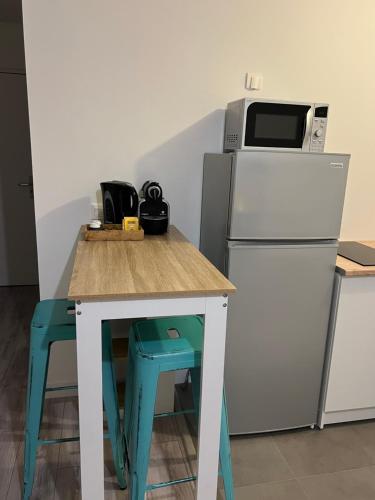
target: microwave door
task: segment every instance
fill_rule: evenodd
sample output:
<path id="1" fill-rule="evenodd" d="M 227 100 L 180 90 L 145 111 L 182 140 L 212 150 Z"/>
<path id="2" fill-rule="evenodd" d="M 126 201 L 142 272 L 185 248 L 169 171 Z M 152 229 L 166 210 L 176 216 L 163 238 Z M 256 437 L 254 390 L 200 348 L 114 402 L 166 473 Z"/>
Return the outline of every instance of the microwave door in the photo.
<path id="1" fill-rule="evenodd" d="M 244 138 L 244 147 L 274 148 L 304 150 L 309 150 L 309 135 L 311 131 L 312 117 L 313 110 L 311 106 L 306 105 L 266 102 L 254 102 L 249 104 L 245 112 L 246 116 L 246 122 Z"/>

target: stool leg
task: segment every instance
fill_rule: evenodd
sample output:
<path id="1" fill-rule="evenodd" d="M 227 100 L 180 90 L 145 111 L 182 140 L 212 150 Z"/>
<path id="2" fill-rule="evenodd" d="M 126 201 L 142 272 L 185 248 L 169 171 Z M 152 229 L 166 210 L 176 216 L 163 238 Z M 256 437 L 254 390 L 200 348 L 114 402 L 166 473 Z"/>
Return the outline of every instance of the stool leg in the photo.
<path id="1" fill-rule="evenodd" d="M 224 390 L 223 393 L 223 399 L 221 420 L 220 441 L 220 464 L 224 485 L 226 500 L 233 500 L 234 496 L 233 475 L 232 471 L 231 454 L 227 415 L 226 398 Z M 200 398 L 200 384 L 201 372 L 200 368 L 194 368 L 190 370 L 192 383 L 194 407 L 198 415 L 199 414 Z"/>
<path id="2" fill-rule="evenodd" d="M 36 456 L 38 444 L 40 425 L 42 418 L 46 382 L 48 370 L 49 352 L 50 345 L 47 339 L 43 335 L 31 333 L 31 340 L 29 362 L 29 371 L 27 395 L 26 420 L 24 463 L 24 481 L 23 500 L 29 500 L 32 490 L 36 461 Z"/>
<path id="3" fill-rule="evenodd" d="M 121 428 L 117 393 L 116 378 L 113 363 L 111 330 L 104 325 L 103 328 L 102 355 L 103 389 L 104 406 L 106 413 L 114 463 L 118 482 L 121 489 L 126 489 L 124 460 L 125 452 Z"/>
<path id="4" fill-rule="evenodd" d="M 227 414 L 226 397 L 224 391 L 223 395 L 222 414 L 221 420 L 220 443 L 220 461 L 221 469 L 224 485 L 225 492 L 225 496 L 226 500 L 234 500 L 234 496 L 233 475 L 232 468 L 231 453 L 228 422 Z"/>
<path id="5" fill-rule="evenodd" d="M 199 368 L 192 368 L 191 370 L 190 368 L 190 373 L 192 384 L 193 401 L 194 407 L 197 417 L 197 423 L 199 419 L 200 397 L 200 391 L 201 373 L 201 369 Z"/>
<path id="6" fill-rule="evenodd" d="M 131 417 L 132 413 L 132 407 L 134 391 L 134 369 L 135 371 L 134 362 L 134 353 L 130 337 L 130 341 L 128 355 L 128 363 L 126 375 L 125 399 L 124 414 L 124 430 L 125 442 L 129 444 L 130 434 L 133 428 L 131 428 L 133 420 Z"/>
<path id="7" fill-rule="evenodd" d="M 149 458 L 152 436 L 154 412 L 157 389 L 159 370 L 157 366 L 146 366 L 153 364 L 148 361 L 143 362 L 138 357 L 136 365 L 134 388 L 135 401 L 133 403 L 133 407 L 132 418 L 134 418 L 134 426 L 130 438 L 130 489 L 129 500 L 144 500 L 147 484 L 147 478 Z"/>

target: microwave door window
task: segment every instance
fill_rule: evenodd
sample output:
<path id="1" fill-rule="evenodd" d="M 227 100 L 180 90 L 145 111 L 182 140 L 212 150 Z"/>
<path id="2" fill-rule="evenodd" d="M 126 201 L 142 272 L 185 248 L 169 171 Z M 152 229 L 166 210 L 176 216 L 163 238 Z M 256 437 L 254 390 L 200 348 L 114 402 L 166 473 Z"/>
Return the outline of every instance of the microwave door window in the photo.
<path id="1" fill-rule="evenodd" d="M 254 135 L 255 139 L 273 138 L 277 140 L 293 140 L 296 138 L 298 129 L 298 117 L 295 115 L 281 115 L 274 114 L 258 113 L 255 118 L 255 126 Z"/>
<path id="2" fill-rule="evenodd" d="M 248 106 L 247 113 L 245 137 L 245 146 L 286 148 L 292 148 L 301 149 L 303 143 L 306 126 L 307 114 L 310 109 L 310 106 L 269 103 L 253 103 Z"/>

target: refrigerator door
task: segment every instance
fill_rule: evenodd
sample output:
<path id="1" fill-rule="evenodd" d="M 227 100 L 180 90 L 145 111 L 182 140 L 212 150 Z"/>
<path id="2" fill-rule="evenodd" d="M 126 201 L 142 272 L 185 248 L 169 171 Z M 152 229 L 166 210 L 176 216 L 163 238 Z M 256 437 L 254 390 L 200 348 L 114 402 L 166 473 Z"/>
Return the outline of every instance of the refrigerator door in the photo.
<path id="1" fill-rule="evenodd" d="M 230 223 L 228 237 L 233 240 L 244 239 L 272 239 L 338 239 L 340 230 L 349 160 L 350 155 L 345 155 L 293 152 L 256 151 L 247 151 L 235 153 L 232 183 Z"/>
<path id="2" fill-rule="evenodd" d="M 296 245 L 252 244 L 230 242 L 228 249 L 228 277 L 238 288 L 237 294 L 230 298 L 228 313 L 228 328 L 225 372 L 230 434 L 252 433 L 306 426 L 316 424 L 328 325 L 337 249 L 337 244 Z"/>

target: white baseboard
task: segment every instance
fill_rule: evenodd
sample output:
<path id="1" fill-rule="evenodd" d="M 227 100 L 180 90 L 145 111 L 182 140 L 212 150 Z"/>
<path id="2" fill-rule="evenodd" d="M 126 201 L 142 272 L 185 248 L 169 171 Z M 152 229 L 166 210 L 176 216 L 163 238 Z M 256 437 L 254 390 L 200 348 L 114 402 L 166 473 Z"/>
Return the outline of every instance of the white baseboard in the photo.
<path id="1" fill-rule="evenodd" d="M 346 422 L 362 420 L 375 419 L 375 407 L 367 408 L 347 410 L 339 411 L 327 412 L 323 412 L 320 418 L 318 425 L 322 430 L 325 425 L 329 424 Z"/>

